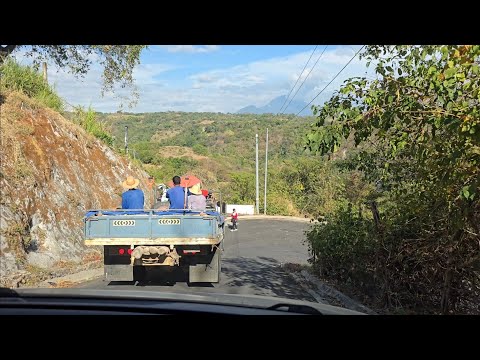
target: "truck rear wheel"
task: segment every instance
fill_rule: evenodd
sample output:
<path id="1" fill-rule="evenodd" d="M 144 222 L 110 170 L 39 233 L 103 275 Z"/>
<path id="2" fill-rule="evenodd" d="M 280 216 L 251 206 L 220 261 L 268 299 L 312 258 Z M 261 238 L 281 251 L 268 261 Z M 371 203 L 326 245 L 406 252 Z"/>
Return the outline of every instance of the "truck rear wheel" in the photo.
<path id="1" fill-rule="evenodd" d="M 215 283 L 219 283 L 220 279 L 221 269 L 221 250 L 217 248 L 213 254 L 210 263 L 206 264 L 198 264 L 189 266 L 189 283 L 199 283 L 206 282 Z"/>
<path id="2" fill-rule="evenodd" d="M 132 265 L 120 265 L 116 264 L 114 265 L 104 265 L 104 272 L 106 281 L 134 281 L 134 271 Z"/>

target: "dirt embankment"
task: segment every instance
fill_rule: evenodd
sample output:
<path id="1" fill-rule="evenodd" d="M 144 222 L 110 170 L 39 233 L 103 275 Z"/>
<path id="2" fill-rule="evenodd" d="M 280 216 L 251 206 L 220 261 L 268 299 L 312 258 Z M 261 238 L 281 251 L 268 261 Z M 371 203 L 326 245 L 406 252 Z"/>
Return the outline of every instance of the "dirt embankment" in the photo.
<path id="1" fill-rule="evenodd" d="M 15 286 L 28 282 L 36 274 L 44 279 L 50 272 L 65 273 L 65 269 L 100 260 L 99 249 L 86 248 L 82 243 L 84 210 L 96 208 L 108 209 L 118 207 L 121 202 L 121 183 L 129 174 L 138 177 L 141 181 L 140 189 L 146 190 L 147 173 L 137 167 L 76 125 L 67 120 L 57 112 L 39 106 L 33 101 L 18 93 L 6 93 L 0 95 L 0 123 L 1 129 L 0 166 L 0 286 Z M 151 193 L 146 191 L 146 207 L 152 202 Z"/>

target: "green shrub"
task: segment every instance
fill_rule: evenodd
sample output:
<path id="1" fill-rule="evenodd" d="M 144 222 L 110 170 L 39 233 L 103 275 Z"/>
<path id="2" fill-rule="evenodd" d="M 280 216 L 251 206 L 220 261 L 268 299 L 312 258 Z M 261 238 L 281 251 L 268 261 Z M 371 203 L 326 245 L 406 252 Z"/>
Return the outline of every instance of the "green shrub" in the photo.
<path id="1" fill-rule="evenodd" d="M 89 133 L 93 135 L 101 140 L 109 146 L 113 146 L 113 138 L 111 134 L 106 130 L 101 122 L 97 121 L 95 112 L 90 106 L 87 111 L 81 106 L 75 107 L 74 121 L 85 129 Z"/>
<path id="2" fill-rule="evenodd" d="M 188 173 L 194 172 L 195 168 L 197 168 L 199 164 L 198 161 L 184 157 L 180 158 L 163 158 L 160 153 L 154 157 L 153 164 L 158 165 L 162 168 L 154 171 L 156 173 L 153 173 L 153 170 L 149 170 L 151 175 L 155 177 L 155 178 L 164 182 L 168 182 L 176 175 L 182 176 Z"/>
<path id="3" fill-rule="evenodd" d="M 192 148 L 193 151 L 197 154 L 206 156 L 207 154 L 208 156 L 208 149 L 203 145 L 199 144 L 195 144 Z"/>
<path id="4" fill-rule="evenodd" d="M 54 88 L 45 82 L 42 75 L 30 66 L 24 66 L 17 63 L 11 59 L 7 59 L 0 67 L 0 75 L 1 79 L 0 84 L 0 88 L 4 89 L 20 91 L 31 98 L 38 100 L 42 104 L 54 110 L 59 111 L 63 111 L 63 101 L 55 91 Z"/>
<path id="5" fill-rule="evenodd" d="M 315 223 L 306 233 L 309 249 L 322 275 L 325 276 L 335 277 L 342 280 L 362 284 L 368 283 L 367 279 L 373 279 L 374 275 L 371 264 L 375 254 L 376 246 L 376 236 L 373 221 L 369 219 L 359 218 L 355 212 L 353 212 L 351 206 L 340 210 L 334 214 L 320 219 L 320 222 Z"/>

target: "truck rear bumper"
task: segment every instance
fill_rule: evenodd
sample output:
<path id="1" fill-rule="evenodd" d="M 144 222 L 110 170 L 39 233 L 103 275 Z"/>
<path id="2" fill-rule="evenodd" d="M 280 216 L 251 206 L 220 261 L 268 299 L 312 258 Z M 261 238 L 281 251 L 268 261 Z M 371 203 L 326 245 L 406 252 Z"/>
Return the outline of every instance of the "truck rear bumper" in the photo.
<path id="1" fill-rule="evenodd" d="M 215 245 L 221 242 L 223 240 L 220 238 L 94 238 L 90 239 L 86 239 L 84 242 L 86 246 L 111 245 L 177 245 Z"/>

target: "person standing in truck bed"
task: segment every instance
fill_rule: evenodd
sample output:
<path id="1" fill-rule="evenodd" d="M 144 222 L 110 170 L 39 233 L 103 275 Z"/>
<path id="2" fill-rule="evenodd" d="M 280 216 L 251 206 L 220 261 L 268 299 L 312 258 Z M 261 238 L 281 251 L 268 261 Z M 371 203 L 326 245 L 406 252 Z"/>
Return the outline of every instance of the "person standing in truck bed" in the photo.
<path id="1" fill-rule="evenodd" d="M 127 189 L 122 195 L 122 209 L 144 209 L 144 195 L 143 191 L 137 188 L 140 182 L 139 180 L 129 175 L 126 180 L 122 184 L 123 188 Z"/>

